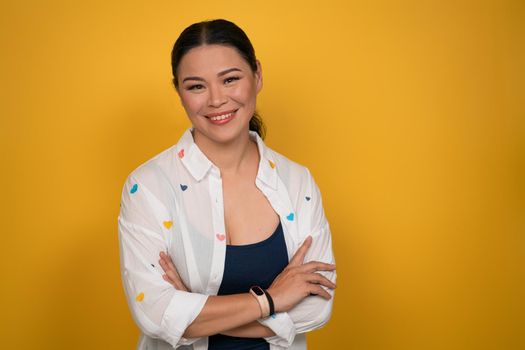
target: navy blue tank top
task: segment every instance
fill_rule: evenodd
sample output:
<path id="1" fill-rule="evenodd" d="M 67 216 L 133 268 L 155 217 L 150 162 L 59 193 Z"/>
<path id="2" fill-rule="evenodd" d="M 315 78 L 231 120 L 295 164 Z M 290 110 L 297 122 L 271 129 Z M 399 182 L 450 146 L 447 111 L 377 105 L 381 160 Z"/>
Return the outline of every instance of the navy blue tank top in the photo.
<path id="1" fill-rule="evenodd" d="M 288 264 L 288 256 L 281 221 L 272 235 L 263 241 L 252 244 L 236 246 L 227 244 L 224 272 L 218 295 L 228 295 L 248 292 L 251 286 L 258 285 L 265 289 L 269 287 L 273 281 L 282 271 Z M 235 349 L 252 350 L 269 350 L 269 345 L 264 338 L 250 338 L 232 337 L 220 334 L 209 336 L 208 350 L 231 350 Z"/>

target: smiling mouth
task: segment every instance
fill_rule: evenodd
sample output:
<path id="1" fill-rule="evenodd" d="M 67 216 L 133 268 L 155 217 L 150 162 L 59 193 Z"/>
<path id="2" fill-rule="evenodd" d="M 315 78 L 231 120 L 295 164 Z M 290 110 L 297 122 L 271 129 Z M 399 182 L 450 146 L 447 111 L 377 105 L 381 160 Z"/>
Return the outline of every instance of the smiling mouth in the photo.
<path id="1" fill-rule="evenodd" d="M 237 111 L 238 110 L 233 110 L 231 111 L 223 112 L 206 115 L 206 118 L 213 122 L 217 122 L 224 121 L 233 117 Z"/>

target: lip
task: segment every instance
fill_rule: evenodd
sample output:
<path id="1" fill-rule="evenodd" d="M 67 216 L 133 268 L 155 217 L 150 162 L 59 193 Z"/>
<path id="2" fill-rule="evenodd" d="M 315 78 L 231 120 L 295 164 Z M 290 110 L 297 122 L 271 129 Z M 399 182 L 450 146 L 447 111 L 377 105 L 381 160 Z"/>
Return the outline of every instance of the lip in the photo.
<path id="1" fill-rule="evenodd" d="M 233 110 L 219 112 L 206 114 L 205 116 L 208 118 L 215 117 L 227 114 L 236 112 L 238 110 L 236 109 L 231 109 Z"/>
<path id="2" fill-rule="evenodd" d="M 231 121 L 236 118 L 236 113 L 239 109 L 235 109 L 233 110 L 215 113 L 213 113 L 206 115 L 205 116 L 211 124 L 216 125 L 223 125 L 230 122 Z M 224 119 L 216 120 L 212 120 L 211 118 L 224 115 L 227 115 L 230 114 L 230 116 Z"/>

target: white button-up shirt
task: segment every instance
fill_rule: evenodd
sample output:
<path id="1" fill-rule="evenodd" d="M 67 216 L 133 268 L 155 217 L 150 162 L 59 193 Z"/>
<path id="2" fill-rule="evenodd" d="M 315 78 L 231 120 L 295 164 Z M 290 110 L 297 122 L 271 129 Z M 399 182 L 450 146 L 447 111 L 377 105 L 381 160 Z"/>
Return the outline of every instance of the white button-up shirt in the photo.
<path id="1" fill-rule="evenodd" d="M 194 142 L 190 128 L 177 143 L 140 166 L 129 175 L 124 184 L 118 221 L 122 277 L 127 299 L 135 321 L 142 332 L 138 349 L 168 349 L 173 348 L 204 350 L 208 348 L 208 337 L 185 339 L 183 333 L 199 314 L 209 295 L 216 295 L 222 281 L 226 249 L 226 237 L 221 174 L 218 168 L 205 156 Z M 256 184 L 281 219 L 289 260 L 309 234 L 313 240 L 304 262 L 315 260 L 334 264 L 329 225 L 324 214 L 320 192 L 308 169 L 269 149 L 255 132 L 250 132 L 250 138 L 257 143 L 260 159 L 256 180 Z M 327 301 L 318 296 L 309 296 L 292 309 L 258 321 L 273 330 L 276 335 L 265 339 L 270 343 L 270 349 L 306 349 L 305 332 L 322 327 L 330 319 L 333 299 Z M 191 292 L 177 290 L 162 278 L 164 272 L 158 263 L 160 251 L 167 251 L 173 261 L 182 280 Z M 334 272 L 320 272 L 334 283 L 337 276 Z M 334 290 L 327 290 L 332 296 Z"/>

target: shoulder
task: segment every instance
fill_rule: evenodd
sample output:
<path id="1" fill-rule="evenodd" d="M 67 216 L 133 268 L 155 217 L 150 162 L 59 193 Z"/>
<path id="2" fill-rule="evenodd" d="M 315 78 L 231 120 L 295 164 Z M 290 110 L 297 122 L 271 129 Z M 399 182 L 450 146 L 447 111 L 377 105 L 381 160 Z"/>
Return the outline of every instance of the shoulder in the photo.
<path id="1" fill-rule="evenodd" d="M 292 174 L 299 176 L 309 176 L 309 171 L 307 167 L 297 162 L 292 160 L 280 153 L 272 149 L 267 147 L 266 151 L 269 157 L 268 158 L 274 160 L 276 165 L 282 170 L 286 170 Z"/>
<path id="2" fill-rule="evenodd" d="M 177 144 L 175 144 L 157 154 L 136 167 L 135 169 L 130 172 L 126 179 L 126 183 L 131 182 L 137 183 L 138 182 L 149 187 L 159 183 L 158 182 L 159 176 L 171 166 L 176 159 L 176 150 Z"/>
<path id="3" fill-rule="evenodd" d="M 292 160 L 275 151 L 271 150 L 269 157 L 273 157 L 280 182 L 284 188 L 282 192 L 286 194 L 287 200 L 289 200 L 292 210 L 294 211 L 299 234 L 300 238 L 304 238 L 306 234 L 318 233 L 320 229 L 326 225 L 326 220 L 322 203 L 322 197 L 318 187 L 310 171 L 307 167 Z"/>
<path id="4" fill-rule="evenodd" d="M 304 165 L 292 160 L 273 149 L 267 148 L 266 150 L 268 159 L 272 159 L 275 164 L 277 172 L 279 177 L 288 188 L 293 188 L 297 190 L 304 189 L 306 187 L 310 187 L 313 181 L 313 178 L 309 169 Z"/>

